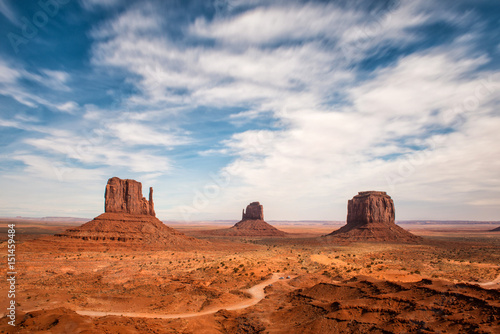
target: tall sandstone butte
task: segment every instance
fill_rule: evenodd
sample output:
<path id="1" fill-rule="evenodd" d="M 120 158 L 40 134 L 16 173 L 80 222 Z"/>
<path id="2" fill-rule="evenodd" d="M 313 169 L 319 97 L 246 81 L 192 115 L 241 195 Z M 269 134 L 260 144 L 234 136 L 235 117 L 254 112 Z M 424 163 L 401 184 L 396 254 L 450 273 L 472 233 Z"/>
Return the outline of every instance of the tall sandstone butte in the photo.
<path id="1" fill-rule="evenodd" d="M 113 177 L 108 180 L 105 192 L 105 213 L 126 213 L 134 215 L 146 215 L 155 216 L 153 197 L 153 188 L 150 186 L 149 197 L 149 201 L 144 198 L 142 194 L 142 184 L 137 181 L 129 179 L 121 179 L 117 177 Z"/>
<path id="2" fill-rule="evenodd" d="M 347 225 L 358 226 L 375 223 L 391 224 L 395 224 L 395 210 L 392 198 L 384 192 L 378 191 L 367 191 L 363 192 L 360 192 L 350 200 L 348 200 L 348 206 Z"/>
<path id="3" fill-rule="evenodd" d="M 105 191 L 105 212 L 79 227 L 69 229 L 62 233 L 54 235 L 62 240 L 79 239 L 86 242 L 86 246 L 106 245 L 112 247 L 122 245 L 130 248 L 149 249 L 191 249 L 195 247 L 205 247 L 209 243 L 185 235 L 167 226 L 155 217 L 153 198 L 153 189 L 150 188 L 148 201 L 142 195 L 142 184 L 134 180 L 113 177 L 108 180 Z"/>
<path id="4" fill-rule="evenodd" d="M 359 193 L 350 200 L 348 202 L 347 224 L 341 228 L 329 234 L 329 236 L 350 241 L 384 241 L 407 242 L 416 242 L 421 240 L 421 237 L 416 236 L 407 231 L 395 224 L 395 208 L 392 198 L 384 192 L 380 191 L 365 191 Z"/>
<path id="5" fill-rule="evenodd" d="M 263 207 L 259 202 L 252 202 L 246 207 L 246 211 L 244 210 L 243 209 L 242 216 L 242 221 L 247 220 L 264 220 Z"/>
<path id="6" fill-rule="evenodd" d="M 206 231 L 206 234 L 212 235 L 231 236 L 241 236 L 264 237 L 283 237 L 287 234 L 264 221 L 263 206 L 258 202 L 251 202 L 242 213 L 242 219 L 232 227 L 225 229 Z"/>

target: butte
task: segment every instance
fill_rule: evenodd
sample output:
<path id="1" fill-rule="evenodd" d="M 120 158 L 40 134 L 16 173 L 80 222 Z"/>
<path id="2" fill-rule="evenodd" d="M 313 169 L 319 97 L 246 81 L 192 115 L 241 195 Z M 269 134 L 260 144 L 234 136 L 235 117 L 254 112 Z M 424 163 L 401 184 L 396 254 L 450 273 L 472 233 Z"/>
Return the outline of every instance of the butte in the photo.
<path id="1" fill-rule="evenodd" d="M 187 249 L 208 244 L 206 242 L 185 235 L 165 225 L 155 216 L 152 186 L 149 191 L 149 201 L 142 196 L 142 184 L 138 181 L 113 177 L 108 180 L 105 192 L 105 212 L 79 227 L 69 229 L 62 233 L 55 235 L 61 242 L 65 241 L 78 242 L 78 246 L 85 244 L 89 246 L 98 246 L 99 244 L 114 247 L 124 246 L 129 248 L 148 249 Z"/>
<path id="2" fill-rule="evenodd" d="M 395 242 L 411 243 L 420 242 L 422 238 L 414 235 L 399 226 L 395 224 L 395 209 L 393 201 L 389 195 L 385 192 L 377 191 L 365 191 L 359 193 L 350 200 L 348 202 L 347 224 L 339 229 L 325 236 L 334 240 L 355 241 Z"/>
<path id="3" fill-rule="evenodd" d="M 231 228 L 208 231 L 207 234 L 223 236 L 237 236 L 260 237 L 283 237 L 287 234 L 264 221 L 263 206 L 258 202 L 251 202 L 242 213 L 242 219 Z"/>
<path id="4" fill-rule="evenodd" d="M 500 232 L 500 226 L 496 228 L 495 228 L 492 230 L 490 231 L 496 232 Z"/>

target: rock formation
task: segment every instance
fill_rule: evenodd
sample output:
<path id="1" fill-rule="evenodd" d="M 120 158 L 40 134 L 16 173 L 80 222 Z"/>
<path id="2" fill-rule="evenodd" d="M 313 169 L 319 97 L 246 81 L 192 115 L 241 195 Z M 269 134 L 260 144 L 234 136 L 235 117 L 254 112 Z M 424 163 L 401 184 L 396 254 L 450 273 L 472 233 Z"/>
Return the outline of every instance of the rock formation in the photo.
<path id="1" fill-rule="evenodd" d="M 347 224 L 341 228 L 329 234 L 328 237 L 330 237 L 352 241 L 384 241 L 407 242 L 416 242 L 422 239 L 416 236 L 407 231 L 395 224 L 395 210 L 393 201 L 389 195 L 385 192 L 377 191 L 366 191 L 360 192 L 350 200 L 348 202 Z"/>
<path id="2" fill-rule="evenodd" d="M 282 237 L 287 236 L 285 232 L 281 231 L 264 221 L 263 206 L 258 202 L 251 202 L 246 208 L 246 212 L 244 209 L 242 215 L 242 220 L 230 228 L 217 230 L 207 231 L 207 234 L 213 235 L 230 236 L 244 236 L 267 237 Z"/>
<path id="3" fill-rule="evenodd" d="M 268 333 L 276 332 L 285 333 L 435 333 L 499 333 L 500 325 L 498 299 L 499 292 L 495 289 L 486 289 L 478 284 L 457 283 L 436 279 L 424 279 L 414 282 L 397 282 L 393 280 L 381 280 L 368 276 L 359 275 L 347 280 L 339 280 L 334 283 L 321 282 L 309 287 L 293 290 L 282 297 L 281 304 L 276 304 L 267 319 L 265 314 L 261 315 L 263 322 L 267 320 L 265 329 L 261 332 Z M 273 327 L 267 324 L 275 319 L 279 319 Z M 422 320 L 417 324 L 415 313 Z"/>
<path id="4" fill-rule="evenodd" d="M 243 209 L 242 216 L 242 221 L 247 220 L 264 220 L 263 210 L 263 206 L 258 202 L 252 202 L 246 207 L 246 211 L 244 210 Z"/>
<path id="5" fill-rule="evenodd" d="M 167 226 L 155 217 L 153 198 L 153 188 L 149 189 L 149 201 L 142 196 L 142 184 L 134 180 L 123 180 L 114 176 L 108 180 L 105 192 L 105 212 L 92 220 L 79 227 L 68 229 L 64 233 L 55 235 L 56 237 L 78 239 L 90 242 L 94 241 L 117 244 L 122 243 L 128 247 L 134 246 L 158 249 L 187 249 L 208 243 L 185 235 Z"/>
<path id="6" fill-rule="evenodd" d="M 142 196 L 142 184 L 138 181 L 127 179 L 123 180 L 117 177 L 113 177 L 108 180 L 105 193 L 105 212 L 116 213 L 126 213 L 134 215 L 148 215 L 155 216 L 153 198 L 153 188 L 150 186 L 149 197 L 149 201 Z"/>
<path id="7" fill-rule="evenodd" d="M 491 231 L 497 232 L 500 232 L 500 226 L 496 228 Z"/>

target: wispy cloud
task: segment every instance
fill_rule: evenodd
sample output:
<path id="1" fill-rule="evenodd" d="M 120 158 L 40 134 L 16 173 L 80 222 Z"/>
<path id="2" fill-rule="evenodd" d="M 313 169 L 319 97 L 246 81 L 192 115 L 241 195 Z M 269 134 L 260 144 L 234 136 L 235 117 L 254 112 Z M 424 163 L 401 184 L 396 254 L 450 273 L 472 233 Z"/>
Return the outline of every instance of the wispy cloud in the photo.
<path id="1" fill-rule="evenodd" d="M 60 111 L 72 114 L 75 110 L 79 109 L 78 108 L 78 104 L 72 101 L 68 101 L 70 102 L 63 103 L 56 106 L 56 108 Z"/>
<path id="2" fill-rule="evenodd" d="M 134 172 L 159 172 L 166 173 L 170 168 L 169 159 L 155 154 L 148 149 L 136 150 L 132 155 L 126 145 L 131 142 L 135 144 L 149 144 L 147 134 L 145 142 L 138 134 L 130 133 L 126 140 L 122 141 L 125 136 L 123 133 L 118 133 L 118 140 L 108 135 L 97 134 L 87 137 L 78 136 L 74 131 L 67 134 L 55 135 L 50 135 L 40 138 L 29 138 L 25 142 L 43 152 L 55 153 L 59 155 L 60 161 L 65 164 L 72 165 L 72 161 L 77 161 L 89 167 L 107 166 L 124 167 Z"/>
<path id="3" fill-rule="evenodd" d="M 79 1 L 83 8 L 87 9 L 85 10 L 93 11 L 101 9 L 112 8 L 120 4 L 120 0 L 81 0 Z"/>
<path id="4" fill-rule="evenodd" d="M 154 146 L 159 145 L 167 147 L 172 147 L 178 145 L 185 144 L 188 142 L 186 138 L 182 138 L 166 132 L 161 133 L 143 124 L 135 123 L 116 123 L 109 126 L 110 130 L 114 131 L 114 133 L 124 144 L 139 145 L 152 145 Z"/>
<path id="5" fill-rule="evenodd" d="M 10 6 L 8 5 L 7 0 L 0 0 L 0 13 L 5 17 L 13 24 L 17 26 L 19 25 L 18 19 L 17 19 L 16 15 Z"/>
<path id="6" fill-rule="evenodd" d="M 65 72 L 42 69 L 38 73 L 34 73 L 10 64 L 4 61 L 0 60 L 0 94 L 10 97 L 22 104 L 32 108 L 40 105 L 47 107 L 53 111 L 71 112 L 68 106 L 77 104 L 72 101 L 64 101 L 50 100 L 42 97 L 31 87 L 27 86 L 22 83 L 23 80 L 39 84 L 57 92 L 68 91 L 71 89 L 65 84 L 69 77 L 68 73 Z"/>
<path id="7" fill-rule="evenodd" d="M 339 28 L 351 25 L 362 18 L 362 14 L 351 10 L 344 11 L 333 5 L 301 4 L 291 2 L 292 4 L 273 7 L 259 7 L 245 12 L 234 17 L 225 17 L 214 22 L 199 18 L 190 29 L 191 33 L 200 36 L 214 39 L 220 43 L 239 44 L 245 46 L 249 44 L 264 44 L 278 42 L 286 40 L 295 40 L 299 41 L 312 38 L 335 38 L 335 31 L 341 31 Z"/>

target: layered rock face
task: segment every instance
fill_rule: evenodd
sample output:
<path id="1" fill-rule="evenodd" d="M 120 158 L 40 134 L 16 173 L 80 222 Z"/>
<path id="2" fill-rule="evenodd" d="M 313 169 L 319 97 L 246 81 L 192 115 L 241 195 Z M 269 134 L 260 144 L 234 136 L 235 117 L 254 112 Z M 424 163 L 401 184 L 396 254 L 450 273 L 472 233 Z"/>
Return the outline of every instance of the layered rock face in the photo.
<path id="1" fill-rule="evenodd" d="M 347 225 L 356 226 L 374 223 L 395 224 L 395 213 L 394 204 L 392 198 L 385 193 L 387 192 L 373 191 L 366 191 L 364 192 L 360 192 L 350 200 L 348 202 L 348 206 Z"/>
<path id="2" fill-rule="evenodd" d="M 259 202 L 252 202 L 246 207 L 246 211 L 244 210 L 243 209 L 242 216 L 242 221 L 245 220 L 264 220 L 263 207 Z"/>
<path id="3" fill-rule="evenodd" d="M 242 215 L 242 220 L 230 228 L 226 229 L 207 231 L 207 234 L 213 235 L 230 236 L 242 236 L 265 237 L 282 237 L 287 236 L 285 232 L 281 231 L 264 221 L 263 206 L 258 202 L 251 202 L 246 208 L 246 212 L 244 209 Z"/>
<path id="4" fill-rule="evenodd" d="M 160 249 L 190 249 L 194 246 L 202 246 L 208 243 L 185 235 L 167 226 L 155 217 L 152 188 L 150 188 L 148 201 L 142 195 L 142 184 L 134 180 L 113 177 L 108 180 L 105 191 L 105 212 L 80 227 L 68 229 L 64 233 L 56 235 L 56 237 L 78 239 L 90 242 L 97 242 L 116 245 L 122 244 L 128 247 Z"/>
<path id="5" fill-rule="evenodd" d="M 332 237 L 352 241 L 384 241 L 407 242 L 416 242 L 421 240 L 421 237 L 416 236 L 407 231 L 395 224 L 395 209 L 393 201 L 389 195 L 385 192 L 377 191 L 360 192 L 350 200 L 348 202 L 348 207 L 347 224 L 338 230 L 328 235 Z"/>
<path id="6" fill-rule="evenodd" d="M 117 177 L 113 177 L 108 180 L 105 193 L 105 212 L 114 213 L 126 213 L 136 215 L 146 215 L 155 216 L 153 197 L 153 188 L 150 186 L 149 197 L 149 201 L 142 196 L 142 184 L 138 181 L 127 179 L 123 180 Z"/>

